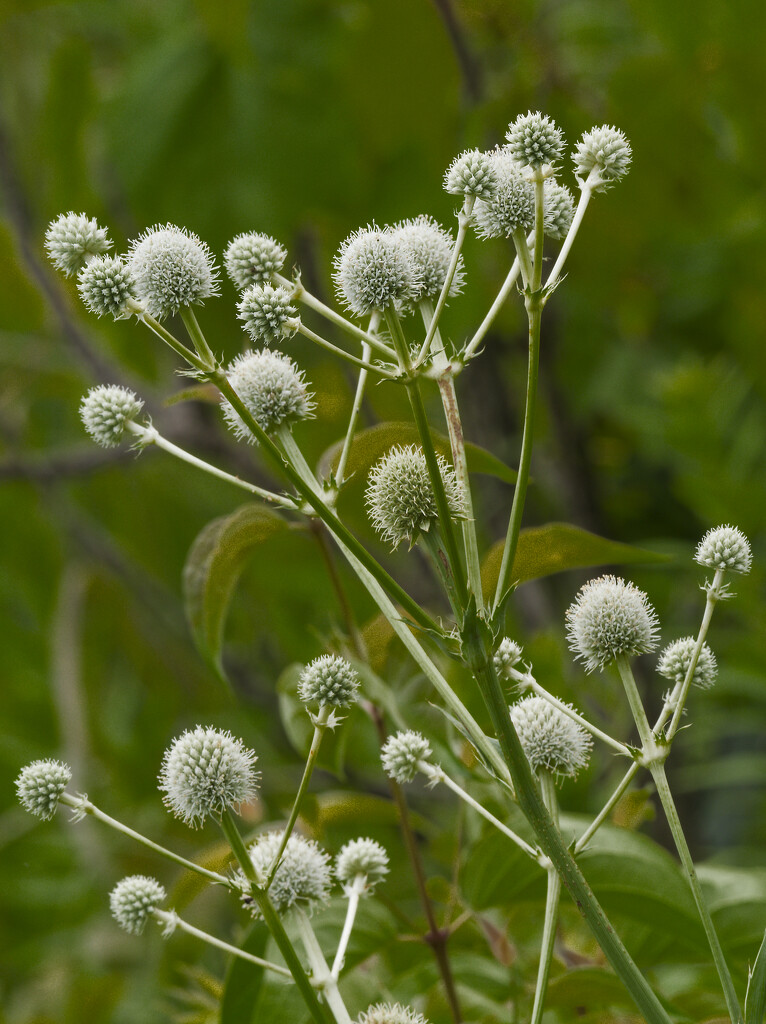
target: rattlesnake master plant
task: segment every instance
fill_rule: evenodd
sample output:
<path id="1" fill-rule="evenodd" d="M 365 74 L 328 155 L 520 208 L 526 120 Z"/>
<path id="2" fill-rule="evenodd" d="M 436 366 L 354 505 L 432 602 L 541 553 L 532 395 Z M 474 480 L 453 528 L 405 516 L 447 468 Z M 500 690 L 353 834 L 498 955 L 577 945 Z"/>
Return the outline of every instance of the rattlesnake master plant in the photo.
<path id="1" fill-rule="evenodd" d="M 519 580 L 522 524 L 532 456 L 543 312 L 558 288 L 589 203 L 622 179 L 631 165 L 631 147 L 620 130 L 604 124 L 584 133 L 571 154 L 578 201 L 562 178 L 568 165 L 564 133 L 548 115 L 529 112 L 512 121 L 502 147 L 465 150 L 447 167 L 442 185 L 457 204 L 455 233 L 426 212 L 381 228 L 373 222 L 350 233 L 334 258 L 333 276 L 342 313 L 308 291 L 281 241 L 255 231 L 236 235 L 223 255 L 223 267 L 237 291 L 236 312 L 258 349 L 219 359 L 223 338 L 210 345 L 193 309 L 221 292 L 217 259 L 197 234 L 172 224 L 150 228 L 127 246 L 127 256 L 108 256 L 107 230 L 85 215 L 65 214 L 50 226 L 44 245 L 55 267 L 76 279 L 85 307 L 97 315 L 132 317 L 171 347 L 189 373 L 220 392 L 221 418 L 239 440 L 254 444 L 275 489 L 231 475 L 177 446 L 144 417 L 142 400 L 120 385 L 98 385 L 82 399 L 81 420 L 95 442 L 110 447 L 132 438 L 140 452 L 153 446 L 267 505 L 269 521 L 308 529 L 321 548 L 343 615 L 281 703 L 295 719 L 308 715 L 306 763 L 291 805 L 245 842 L 236 815 L 254 802 L 260 782 L 252 750 L 223 728 L 197 726 L 173 741 L 160 768 L 160 791 L 167 809 L 190 824 L 216 823 L 230 847 L 234 869 L 223 874 L 154 843 L 69 788 L 71 771 L 58 760 L 35 761 L 17 779 L 18 798 L 29 812 L 49 819 L 61 803 L 79 819 L 90 815 L 230 894 L 270 932 L 269 960 L 200 930 L 163 904 L 164 886 L 149 876 L 131 876 L 115 886 L 110 901 L 117 923 L 137 934 L 152 916 L 168 935 L 178 929 L 246 961 L 292 989 L 315 1024 L 420 1024 L 482 1020 L 492 1024 L 514 1017 L 540 1024 L 555 950 L 562 880 L 612 969 L 648 1024 L 670 1024 L 668 991 L 655 991 L 634 962 L 583 876 L 579 862 L 639 771 L 650 773 L 674 840 L 721 985 L 721 1001 L 734 1024 L 743 1024 L 742 990 L 734 983 L 698 879 L 664 771 L 693 685 L 712 685 L 717 665 L 706 639 L 715 605 L 729 594 L 727 576 L 751 569 L 750 544 L 735 526 L 715 527 L 700 541 L 695 558 L 706 571 L 704 613 L 697 635 L 667 641 L 656 668 L 671 684 L 654 725 L 649 723 L 630 662 L 658 647 L 660 623 L 647 594 L 615 575 L 597 576 L 580 590 L 558 630 L 586 671 L 607 670 L 624 688 L 637 733 L 618 739 L 542 686 L 518 639 L 504 635 L 507 601 Z M 480 937 L 491 933 L 462 893 L 463 873 L 427 885 L 418 835 L 411 825 L 402 783 L 415 795 L 422 783 L 465 806 L 457 836 L 493 834 L 506 855 L 524 858 L 547 879 L 541 943 L 533 965 L 519 962 L 515 1007 L 479 991 L 453 969 L 453 953 L 472 920 Z M 367 835 L 325 851 L 322 816 L 309 793 L 325 733 L 352 729 L 346 720 L 366 713 L 375 724 L 383 765 L 350 765 L 346 781 L 359 780 L 380 803 L 388 783 L 423 917 L 410 906 L 391 926 L 433 956 L 435 985 L 399 1003 L 400 977 L 385 974 L 386 950 L 364 946 L 366 981 L 355 988 L 346 980 L 358 968 L 346 953 L 364 940 L 356 918 L 361 901 L 376 901 L 390 877 L 389 850 Z M 529 360 L 518 470 L 500 559 L 483 564 L 458 395 L 500 309 L 519 290 L 528 322 Z M 336 463 L 313 469 L 301 448 L 315 404 L 299 362 L 304 337 L 352 367 L 357 378 Z M 446 713 L 441 728 L 433 711 L 427 728 L 398 676 L 378 676 L 337 563 L 343 561 L 411 660 L 411 679 L 432 685 L 431 702 Z M 510 238 L 514 257 L 487 315 L 470 338 L 461 338 L 446 324 L 447 305 L 471 287 L 474 270 L 461 251 L 471 230 L 481 238 Z M 342 492 L 361 475 L 370 526 L 389 545 L 416 547 L 409 557 L 443 592 L 432 610 L 421 605 L 346 523 Z M 393 440 L 361 469 L 354 453 L 367 388 L 376 382 L 404 389 L 419 442 Z M 607 764 L 624 759 L 623 780 L 579 836 L 559 822 L 568 783 L 606 748 Z M 443 408 L 450 457 L 434 448 L 436 395 Z M 314 929 L 329 902 L 344 907 L 343 928 Z M 433 893 L 448 888 L 447 925 L 440 926 Z M 264 766 L 264 807 L 272 808 L 273 765 Z M 179 313 L 186 340 L 162 323 Z M 587 678 L 580 674 L 581 707 L 589 707 Z M 206 570 L 197 564 L 188 579 L 204 580 Z M 507 823 L 525 817 L 522 835 Z M 289 338 L 296 358 L 281 350 Z"/>

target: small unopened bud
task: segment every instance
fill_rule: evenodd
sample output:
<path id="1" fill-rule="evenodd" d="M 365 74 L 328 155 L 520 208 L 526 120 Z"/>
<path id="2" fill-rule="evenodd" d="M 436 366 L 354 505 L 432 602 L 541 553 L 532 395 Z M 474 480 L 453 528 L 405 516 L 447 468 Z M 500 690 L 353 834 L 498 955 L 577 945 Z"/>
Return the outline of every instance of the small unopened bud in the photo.
<path id="1" fill-rule="evenodd" d="M 520 662 L 523 650 L 520 645 L 508 637 L 504 637 L 501 641 L 496 650 L 493 657 L 494 665 L 497 672 L 502 675 L 508 676 L 508 670 L 512 668 Z"/>
<path id="2" fill-rule="evenodd" d="M 237 307 L 239 319 L 243 321 L 245 330 L 255 342 L 260 342 L 266 345 L 279 342 L 294 335 L 298 326 L 296 307 L 292 304 L 290 291 L 283 286 L 274 287 L 268 284 L 255 284 L 246 289 Z"/>
<path id="3" fill-rule="evenodd" d="M 574 215 L 574 201 L 571 191 L 565 186 L 558 184 L 553 178 L 547 178 L 544 185 L 544 233 L 554 239 L 563 239 L 569 231 Z"/>
<path id="4" fill-rule="evenodd" d="M 91 389 L 81 400 L 80 416 L 86 431 L 96 443 L 105 448 L 117 447 L 121 442 L 128 422 L 135 419 L 143 407 L 143 402 L 130 390 L 118 385 L 101 385 Z"/>
<path id="5" fill-rule="evenodd" d="M 298 684 L 298 697 L 306 704 L 316 703 L 321 706 L 348 707 L 355 701 L 359 688 L 359 676 L 351 664 L 344 658 L 332 655 L 323 655 L 311 662 L 302 672 Z"/>
<path id="6" fill-rule="evenodd" d="M 741 574 L 749 574 L 752 563 L 752 551 L 747 537 L 736 527 L 725 525 L 708 530 L 699 543 L 694 558 L 697 563 L 710 568 L 724 570 Z"/>
<path id="7" fill-rule="evenodd" d="M 544 167 L 550 167 L 560 162 L 564 149 L 564 136 L 552 119 L 538 112 L 529 112 L 525 115 L 520 115 L 509 127 L 506 137 L 509 151 L 516 162 L 522 166 L 537 171 Z"/>
<path id="8" fill-rule="evenodd" d="M 356 1024 L 428 1024 L 427 1020 L 423 1015 L 411 1008 L 398 1003 L 379 1003 L 371 1006 L 359 1015 Z"/>
<path id="9" fill-rule="evenodd" d="M 161 320 L 219 293 L 218 271 L 208 246 L 193 233 L 171 224 L 151 227 L 130 245 L 128 263 L 135 280 L 136 294 L 139 302 L 149 315 Z"/>
<path id="10" fill-rule="evenodd" d="M 292 907 L 299 906 L 310 912 L 316 905 L 327 903 L 331 884 L 330 857 L 315 841 L 293 834 L 288 840 L 269 889 L 269 895 L 277 913 L 283 913 Z M 266 881 L 282 841 L 283 831 L 271 831 L 260 836 L 249 849 L 249 854 L 257 875 Z M 244 874 L 240 873 L 239 879 L 245 893 L 248 887 Z M 250 908 L 255 917 L 258 913 L 257 906 L 251 903 Z"/>
<path id="11" fill-rule="evenodd" d="M 493 193 L 497 185 L 497 176 L 489 155 L 481 150 L 473 149 L 462 153 L 455 158 L 445 173 L 444 188 L 450 194 L 479 198 L 486 198 Z"/>
<path id="12" fill-rule="evenodd" d="M 266 349 L 256 352 L 248 352 L 238 357 L 232 362 L 227 371 L 229 382 L 257 423 L 268 435 L 284 424 L 290 428 L 294 423 L 311 416 L 315 407 L 307 387 L 304 375 L 291 358 L 283 353 Z M 225 397 L 222 401 L 223 415 L 228 425 L 240 439 L 253 443 L 257 439 Z"/>
<path id="13" fill-rule="evenodd" d="M 510 708 L 511 718 L 525 753 L 534 770 L 544 769 L 560 776 L 575 777 L 588 763 L 593 743 L 589 733 L 561 710 L 540 696 L 532 695 L 519 701 Z"/>
<path id="14" fill-rule="evenodd" d="M 95 219 L 89 219 L 86 215 L 71 212 L 61 215 L 49 224 L 45 237 L 45 249 L 52 263 L 68 277 L 75 276 L 90 258 L 100 255 L 110 249 L 113 242 L 108 238 L 106 229 L 100 227 Z"/>
<path id="15" fill-rule="evenodd" d="M 128 303 L 136 298 L 135 283 L 129 267 L 119 257 L 101 256 L 93 259 L 80 270 L 77 285 L 78 291 L 86 307 L 98 316 L 111 315 L 116 319 L 129 315 Z"/>
<path id="16" fill-rule="evenodd" d="M 18 799 L 24 808 L 30 813 L 44 820 L 52 818 L 59 804 L 61 796 L 71 780 L 71 768 L 63 762 L 51 759 L 35 761 L 24 767 L 15 781 Z"/>
<path id="17" fill-rule="evenodd" d="M 588 672 L 604 667 L 620 655 L 631 657 L 652 651 L 656 647 L 659 629 L 658 618 L 646 595 L 634 585 L 614 576 L 607 575 L 591 581 L 584 585 L 566 614 L 569 646 L 583 662 Z"/>
<path id="18" fill-rule="evenodd" d="M 412 782 L 419 770 L 419 762 L 428 761 L 432 753 L 429 743 L 423 735 L 414 731 L 403 731 L 390 736 L 386 741 L 381 752 L 381 757 L 383 768 L 386 774 L 400 784 Z"/>
<path id="19" fill-rule="evenodd" d="M 389 870 L 389 859 L 385 848 L 380 844 L 369 838 L 358 838 L 347 843 L 342 847 L 336 859 L 335 866 L 335 874 L 341 883 L 351 883 L 360 875 L 365 876 L 367 889 L 370 890 L 385 877 Z"/>
<path id="20" fill-rule="evenodd" d="M 355 232 L 344 241 L 334 260 L 334 279 L 338 293 L 352 313 L 358 316 L 367 315 L 376 310 L 380 311 L 409 302 L 419 289 L 418 270 L 411 260 L 406 246 L 389 230 L 372 225 Z"/>
<path id="21" fill-rule="evenodd" d="M 583 183 L 588 182 L 593 191 L 599 192 L 604 191 L 616 183 L 628 173 L 632 159 L 631 146 L 623 132 L 616 128 L 608 125 L 603 125 L 583 134 L 573 153 L 576 177 Z"/>
<path id="22" fill-rule="evenodd" d="M 268 235 L 257 233 L 245 233 L 237 236 L 229 243 L 224 256 L 225 271 L 238 290 L 242 291 L 253 284 L 270 282 L 273 274 L 282 270 L 287 257 L 287 250 L 279 243 Z"/>
<path id="23" fill-rule="evenodd" d="M 693 637 L 685 637 L 674 641 L 662 651 L 657 668 L 658 673 L 672 682 L 680 685 L 685 679 L 691 663 L 697 640 Z M 709 689 L 714 685 L 717 675 L 717 662 L 714 654 L 707 644 L 703 643 L 692 677 L 692 683 L 702 689 Z"/>
<path id="24" fill-rule="evenodd" d="M 141 934 L 150 915 L 166 898 L 166 892 L 162 885 L 154 878 L 141 875 L 134 875 L 122 879 L 111 892 L 109 899 L 112 916 L 123 929 L 132 934 Z"/>

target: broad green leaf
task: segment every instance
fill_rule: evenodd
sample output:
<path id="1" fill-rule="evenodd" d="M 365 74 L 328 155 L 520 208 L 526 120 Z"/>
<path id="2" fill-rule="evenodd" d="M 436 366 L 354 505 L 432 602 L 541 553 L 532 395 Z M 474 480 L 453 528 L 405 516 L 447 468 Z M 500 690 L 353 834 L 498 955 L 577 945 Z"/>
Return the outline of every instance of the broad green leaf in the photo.
<path id="1" fill-rule="evenodd" d="M 575 526 L 562 523 L 550 523 L 543 526 L 527 528 L 521 531 L 510 581 L 520 583 L 572 569 L 615 564 L 639 564 L 665 561 L 667 556 L 641 548 L 607 539 Z M 495 543 L 485 558 L 482 567 L 482 581 L 485 592 L 490 593 L 497 583 L 505 541 Z"/>
<path id="2" fill-rule="evenodd" d="M 752 968 L 749 973 L 747 989 L 745 1000 L 745 1024 L 763 1024 L 766 1013 L 766 934 L 765 934 Z"/>
<path id="3" fill-rule="evenodd" d="M 252 1019 L 253 1010 L 263 983 L 265 969 L 240 958 L 232 957 L 226 976 L 220 1007 L 220 1024 L 245 1024 Z M 252 927 L 247 937 L 240 948 L 254 956 L 264 958 L 269 935 L 268 929 L 262 921 L 257 921 Z"/>
<path id="4" fill-rule="evenodd" d="M 272 510 L 254 503 L 242 506 L 233 513 L 216 519 L 206 525 L 194 541 L 186 561 L 183 574 L 183 588 L 186 613 L 198 650 L 222 673 L 221 652 L 224 623 L 233 591 L 248 559 L 255 549 L 275 534 L 288 528 L 286 520 Z"/>
<path id="5" fill-rule="evenodd" d="M 550 981 L 547 991 L 545 1002 L 546 1008 L 565 1011 L 566 1019 L 574 1019 L 596 1010 L 604 1010 L 614 1007 L 633 1007 L 630 999 L 622 983 L 611 970 L 597 967 L 571 968 L 564 974 Z"/>

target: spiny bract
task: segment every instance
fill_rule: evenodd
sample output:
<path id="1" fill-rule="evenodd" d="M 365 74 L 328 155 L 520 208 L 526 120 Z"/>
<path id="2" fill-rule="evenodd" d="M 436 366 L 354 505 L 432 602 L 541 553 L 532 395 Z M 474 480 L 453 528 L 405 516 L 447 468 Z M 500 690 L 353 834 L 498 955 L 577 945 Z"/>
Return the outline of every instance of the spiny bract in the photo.
<path id="1" fill-rule="evenodd" d="M 726 524 L 709 530 L 699 542 L 694 558 L 697 563 L 710 568 L 724 570 L 742 574 L 749 573 L 752 563 L 752 553 L 748 538 L 737 528 Z"/>
<path id="2" fill-rule="evenodd" d="M 287 250 L 278 242 L 270 236 L 259 233 L 244 233 L 237 236 L 229 243 L 224 256 L 224 266 L 227 274 L 235 286 L 241 291 L 253 284 L 270 282 L 273 274 L 282 270 L 287 257 Z"/>
<path id="3" fill-rule="evenodd" d="M 134 875 L 122 879 L 114 888 L 109 896 L 111 913 L 120 926 L 131 934 L 141 934 L 150 915 L 166 898 L 165 889 L 157 880 L 148 876 Z"/>
<path id="4" fill-rule="evenodd" d="M 77 214 L 71 212 L 61 215 L 49 224 L 45 237 L 45 249 L 52 263 L 68 277 L 78 273 L 90 258 L 101 255 L 113 246 L 105 228 L 100 228 L 95 218 L 89 219 L 86 214 Z"/>
<path id="5" fill-rule="evenodd" d="M 590 581 L 582 587 L 566 615 L 569 646 L 584 663 L 587 671 L 605 667 L 620 654 L 631 657 L 652 651 L 656 647 L 659 630 L 658 618 L 646 595 L 633 584 L 610 574 Z"/>
<path id="6" fill-rule="evenodd" d="M 517 230 L 529 231 L 534 224 L 534 186 L 524 178 L 508 148 L 494 150 L 489 154 L 497 182 L 495 190 L 488 196 L 477 200 L 474 209 L 474 222 L 478 236 L 486 238 L 509 237 Z"/>
<path id="7" fill-rule="evenodd" d="M 59 804 L 61 796 L 71 780 L 71 768 L 61 761 L 50 759 L 41 759 L 26 765 L 21 771 L 15 782 L 18 799 L 24 808 L 32 814 L 44 820 L 52 818 Z"/>
<path id="8" fill-rule="evenodd" d="M 331 884 L 330 857 L 315 841 L 293 834 L 288 840 L 269 890 L 269 895 L 277 911 L 283 913 L 295 905 L 310 911 L 315 905 L 327 903 Z M 258 876 L 265 881 L 272 867 L 283 837 L 283 831 L 271 831 L 260 836 L 249 849 L 250 857 Z M 243 873 L 240 880 L 246 892 L 246 883 Z M 257 916 L 257 907 L 251 903 L 252 913 Z"/>
<path id="9" fill-rule="evenodd" d="M 251 351 L 237 357 L 229 366 L 227 372 L 228 379 L 234 390 L 257 423 L 268 435 L 283 425 L 290 427 L 295 423 L 312 415 L 314 408 L 312 396 L 308 391 L 304 375 L 291 358 L 283 353 L 265 349 L 255 352 Z M 255 443 L 257 439 L 227 399 L 222 398 L 222 409 L 225 420 L 236 436 L 251 443 Z"/>
<path id="10" fill-rule="evenodd" d="M 86 431 L 96 443 L 105 448 L 118 447 L 123 437 L 128 421 L 133 421 L 145 404 L 130 390 L 118 385 L 101 385 L 93 388 L 82 398 L 80 406 L 80 417 Z"/>
<path id="11" fill-rule="evenodd" d="M 387 738 L 381 752 L 382 767 L 388 776 L 401 784 L 413 781 L 419 769 L 420 761 L 428 762 L 432 752 L 429 743 L 422 734 L 414 731 L 401 731 Z"/>
<path id="12" fill-rule="evenodd" d="M 359 687 L 359 676 L 355 669 L 345 658 L 333 655 L 324 655 L 315 659 L 304 668 L 299 679 L 298 688 L 298 697 L 305 703 L 316 703 L 321 706 L 346 707 L 350 706 L 356 698 Z"/>
<path id="13" fill-rule="evenodd" d="M 511 718 L 529 762 L 535 770 L 544 769 L 561 776 L 575 777 L 588 762 L 593 744 L 591 735 L 570 717 L 541 697 L 533 695 L 519 701 L 510 708 Z"/>
<path id="14" fill-rule="evenodd" d="M 685 680 L 696 645 L 696 639 L 692 636 L 675 640 L 662 651 L 657 668 L 658 673 L 672 682 L 680 685 Z M 702 689 L 709 689 L 714 685 L 717 675 L 717 662 L 714 654 L 707 644 L 703 643 L 692 677 L 692 683 Z"/>
<path id="15" fill-rule="evenodd" d="M 130 269 L 120 257 L 101 256 L 93 259 L 80 270 L 77 285 L 78 291 L 86 307 L 98 316 L 110 314 L 115 318 L 120 318 L 129 314 L 129 302 L 136 299 L 135 283 Z"/>
<path id="16" fill-rule="evenodd" d="M 200 303 L 219 292 L 218 273 L 212 254 L 206 244 L 194 233 L 171 224 L 153 226 L 131 243 L 127 261 L 134 277 L 137 299 L 149 315 L 159 320 L 175 314 L 181 309 Z"/>

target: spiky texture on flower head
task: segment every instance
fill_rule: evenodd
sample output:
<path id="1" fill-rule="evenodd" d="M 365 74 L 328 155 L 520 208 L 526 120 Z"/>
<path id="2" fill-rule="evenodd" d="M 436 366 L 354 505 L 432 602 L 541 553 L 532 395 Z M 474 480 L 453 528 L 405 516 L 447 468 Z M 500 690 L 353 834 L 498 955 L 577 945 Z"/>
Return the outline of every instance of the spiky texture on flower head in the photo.
<path id="1" fill-rule="evenodd" d="M 335 874 L 341 883 L 351 883 L 360 875 L 365 876 L 367 888 L 371 889 L 385 877 L 389 870 L 389 860 L 387 852 L 382 845 L 369 838 L 358 838 L 347 843 L 342 847 L 335 860 Z"/>
<path id="2" fill-rule="evenodd" d="M 583 182 L 589 180 L 593 191 L 601 192 L 612 186 L 627 174 L 632 160 L 632 152 L 630 144 L 622 131 L 612 126 L 604 125 L 594 128 L 584 134 L 576 146 L 573 156 L 576 177 Z"/>
<path id="3" fill-rule="evenodd" d="M 509 150 L 514 160 L 520 165 L 537 171 L 544 167 L 556 165 L 561 159 L 564 149 L 564 138 L 562 132 L 551 118 L 538 112 L 529 112 L 516 118 L 509 126 L 506 136 Z"/>
<path id="4" fill-rule="evenodd" d="M 493 150 L 489 155 L 497 181 L 496 189 L 488 196 L 477 200 L 474 209 L 474 221 L 477 233 L 481 237 L 487 238 L 498 237 L 510 237 L 518 228 L 528 233 L 534 222 L 534 186 L 523 177 L 513 157 L 507 148 Z"/>
<path id="5" fill-rule="evenodd" d="M 520 700 L 510 707 L 511 718 L 525 753 L 533 769 L 545 769 L 559 776 L 575 777 L 588 763 L 593 743 L 591 735 L 575 721 L 542 697 L 531 695 Z"/>
<path id="6" fill-rule="evenodd" d="M 584 584 L 566 615 L 569 646 L 584 663 L 588 672 L 604 667 L 621 654 L 631 657 L 652 651 L 656 647 L 659 629 L 658 618 L 645 593 L 631 583 L 610 575 L 606 575 Z"/>
<path id="7" fill-rule="evenodd" d="M 463 152 L 454 159 L 445 173 L 444 182 L 444 188 L 448 193 L 479 198 L 485 198 L 493 193 L 497 185 L 497 176 L 488 153 L 475 149 Z"/>
<path id="8" fill-rule="evenodd" d="M 397 1003 L 379 1003 L 371 1006 L 359 1015 L 356 1024 L 429 1024 L 424 1016 L 413 1009 Z"/>
<path id="9" fill-rule="evenodd" d="M 267 434 L 271 434 L 280 426 L 284 424 L 290 427 L 296 422 L 311 416 L 315 407 L 307 387 L 304 375 L 291 358 L 280 352 L 264 349 L 260 351 L 251 351 L 237 357 L 229 366 L 227 376 L 233 388 L 256 421 Z M 225 397 L 222 401 L 222 409 L 226 422 L 238 437 L 254 444 L 257 440 Z"/>
<path id="10" fill-rule="evenodd" d="M 127 422 L 134 419 L 140 412 L 144 403 L 130 390 L 118 385 L 101 385 L 93 388 L 82 398 L 80 406 L 80 417 L 87 432 L 96 443 L 105 448 L 117 447 L 122 440 Z"/>
<path id="11" fill-rule="evenodd" d="M 321 706 L 348 707 L 355 701 L 359 687 L 359 676 L 355 669 L 345 658 L 333 655 L 322 655 L 307 665 L 301 674 L 298 685 L 298 697 L 306 704 L 317 703 Z"/>
<path id="12" fill-rule="evenodd" d="M 86 307 L 98 316 L 109 314 L 116 319 L 128 315 L 128 301 L 136 298 L 135 285 L 131 271 L 120 257 L 101 256 L 93 259 L 79 270 L 77 287 L 78 291 Z"/>
<path id="13" fill-rule="evenodd" d="M 165 753 L 159 777 L 159 790 L 164 793 L 163 802 L 171 812 L 192 827 L 204 822 L 208 815 L 218 817 L 226 809 L 250 802 L 256 794 L 259 776 L 254 767 L 257 756 L 229 732 L 210 727 L 198 726 L 176 738 Z"/>
<path id="14" fill-rule="evenodd" d="M 166 898 L 166 892 L 162 885 L 154 878 L 142 875 L 134 875 L 123 878 L 112 890 L 109 899 L 112 916 L 123 929 L 132 934 L 141 934 L 150 915 Z"/>
<path id="15" fill-rule="evenodd" d="M 387 738 L 381 752 L 381 759 L 384 770 L 389 777 L 400 783 L 405 783 L 413 781 L 419 769 L 419 761 L 428 761 L 432 753 L 429 743 L 422 734 L 414 731 L 401 731 Z"/>
<path id="16" fill-rule="evenodd" d="M 498 673 L 502 675 L 507 675 L 509 669 L 515 666 L 521 659 L 523 650 L 521 646 L 510 638 L 506 636 L 502 639 L 495 652 L 493 658 L 495 668 Z"/>
<path id="17" fill-rule="evenodd" d="M 282 270 L 287 257 L 287 250 L 272 237 L 259 233 L 244 233 L 237 236 L 229 243 L 224 256 L 224 265 L 227 274 L 235 286 L 241 291 L 253 284 L 269 282 L 273 274 Z"/>
<path id="18" fill-rule="evenodd" d="M 288 841 L 269 890 L 270 897 L 278 913 L 283 913 L 296 905 L 310 912 L 315 905 L 327 903 L 331 883 L 330 857 L 315 841 L 292 834 Z M 271 869 L 283 836 L 282 831 L 271 831 L 260 836 L 249 849 L 250 857 L 259 877 L 265 881 Z M 259 912 L 253 903 L 251 910 L 254 916 Z M 240 879 L 244 882 L 244 873 Z"/>
<path id="19" fill-rule="evenodd" d="M 161 320 L 219 293 L 218 271 L 208 246 L 193 233 L 171 224 L 153 226 L 132 242 L 128 256 L 129 267 L 134 276 L 137 298 L 148 314 Z"/>
<path id="20" fill-rule="evenodd" d="M 421 215 L 413 219 L 404 221 L 392 227 L 393 237 L 406 245 L 409 250 L 411 260 L 415 265 L 418 284 L 412 295 L 412 302 L 425 298 L 437 299 L 445 282 L 455 243 L 452 235 L 433 218 L 427 215 Z M 461 255 L 449 291 L 450 297 L 459 294 L 464 285 L 465 278 L 463 260 Z"/>
<path id="21" fill-rule="evenodd" d="M 376 530 L 395 547 L 406 538 L 412 545 L 421 531 L 428 531 L 438 520 L 438 511 L 424 453 L 419 446 L 393 446 L 371 469 L 365 498 L 369 516 Z M 443 457 L 439 454 L 438 463 L 450 511 L 454 518 L 463 517 L 465 513 L 455 472 Z"/>
<path id="22" fill-rule="evenodd" d="M 574 201 L 571 191 L 565 186 L 559 184 L 552 178 L 547 178 L 544 184 L 544 215 L 543 222 L 545 234 L 554 239 L 563 239 L 569 231 L 574 215 Z"/>
<path id="23" fill-rule="evenodd" d="M 409 250 L 390 229 L 380 229 L 374 224 L 354 232 L 344 241 L 334 259 L 334 280 L 339 296 L 356 316 L 364 316 L 375 310 L 383 310 L 392 306 L 398 308 L 410 301 L 420 286 L 417 267 L 410 258 Z"/>
<path id="24" fill-rule="evenodd" d="M 693 653 L 696 646 L 696 639 L 692 636 L 675 640 L 662 651 L 657 668 L 659 674 L 676 684 L 683 683 L 691 663 Z M 711 689 L 715 682 L 718 670 L 715 655 L 706 643 L 703 643 L 692 677 L 692 683 L 702 689 Z"/>
<path id="25" fill-rule="evenodd" d="M 84 266 L 90 257 L 99 256 L 113 246 L 105 228 L 100 228 L 95 218 L 90 219 L 84 214 L 69 213 L 61 215 L 49 224 L 45 237 L 45 248 L 48 256 L 53 264 L 68 277 L 73 276 Z"/>
<path id="26" fill-rule="evenodd" d="M 44 820 L 52 818 L 58 806 L 61 796 L 71 779 L 71 768 L 63 762 L 52 759 L 35 760 L 23 768 L 15 781 L 17 796 L 23 807 L 32 814 Z"/>
<path id="27" fill-rule="evenodd" d="M 694 558 L 698 564 L 715 569 L 723 569 L 727 571 L 743 574 L 749 573 L 752 565 L 752 554 L 750 544 L 746 536 L 736 527 L 725 525 L 708 530 L 699 543 Z"/>
<path id="28" fill-rule="evenodd" d="M 253 284 L 245 290 L 237 307 L 239 317 L 244 323 L 244 329 L 255 342 L 259 341 L 266 345 L 279 342 L 295 334 L 298 324 L 296 307 L 292 304 L 290 291 L 283 286 L 274 287 L 269 284 Z"/>

